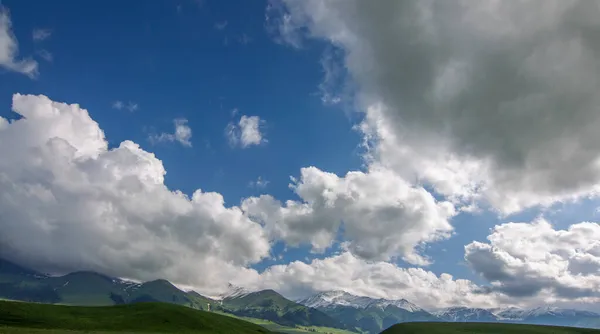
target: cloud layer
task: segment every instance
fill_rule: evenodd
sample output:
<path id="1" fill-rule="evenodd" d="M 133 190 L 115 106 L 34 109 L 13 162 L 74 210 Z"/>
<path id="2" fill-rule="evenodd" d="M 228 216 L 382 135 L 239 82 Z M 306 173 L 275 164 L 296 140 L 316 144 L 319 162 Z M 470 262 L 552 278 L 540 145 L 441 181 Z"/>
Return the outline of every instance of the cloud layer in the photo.
<path id="1" fill-rule="evenodd" d="M 534 306 L 550 303 L 569 306 L 591 305 L 600 301 L 597 291 L 600 287 L 600 225 L 586 222 L 575 224 L 565 230 L 558 230 L 542 219 L 529 223 L 509 223 L 497 226 L 488 237 L 489 243 L 473 242 L 465 247 L 465 261 L 488 282 L 481 287 L 470 281 L 417 268 L 401 268 L 387 260 L 396 256 L 417 264 L 426 264 L 427 260 L 419 251 L 419 245 L 447 237 L 453 230 L 448 221 L 455 213 L 453 205 L 436 199 L 423 188 L 412 186 L 389 170 L 372 168 L 367 172 L 351 172 L 342 177 L 312 167 L 302 169 L 300 178 L 291 186 L 300 199 L 282 204 L 270 195 L 248 198 L 239 206 L 225 207 L 222 195 L 197 190 L 190 196 L 167 188 L 164 183 L 165 170 L 160 160 L 131 141 L 124 141 L 117 148 L 109 149 L 102 130 L 79 105 L 54 102 L 46 97 L 14 94 L 13 110 L 23 118 L 11 121 L 0 118 L 0 189 L 0 256 L 43 270 L 57 273 L 78 270 L 93 270 L 116 276 L 144 280 L 165 278 L 182 285 L 191 286 L 204 293 L 219 293 L 230 282 L 252 288 L 275 288 L 291 298 L 305 296 L 316 291 L 343 289 L 355 294 L 391 298 L 408 298 L 427 308 L 458 305 L 492 307 L 501 305 Z M 249 266 L 270 256 L 271 242 L 282 239 L 289 246 L 308 242 L 317 251 L 328 247 L 335 241 L 343 241 L 339 252 L 321 259 L 270 266 L 261 274 Z M 337 240 L 341 227 L 343 238 Z"/>

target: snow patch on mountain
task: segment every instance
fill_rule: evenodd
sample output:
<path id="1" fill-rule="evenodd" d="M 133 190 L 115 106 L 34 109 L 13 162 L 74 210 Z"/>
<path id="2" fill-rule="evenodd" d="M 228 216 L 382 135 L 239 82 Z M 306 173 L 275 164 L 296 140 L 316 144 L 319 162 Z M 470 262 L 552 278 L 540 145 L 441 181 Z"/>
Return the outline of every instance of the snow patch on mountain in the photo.
<path id="1" fill-rule="evenodd" d="M 393 306 L 412 312 L 424 311 L 423 309 L 415 305 L 404 299 L 397 300 L 377 299 L 362 296 L 358 296 L 339 290 L 334 291 L 328 291 L 320 293 L 304 299 L 297 300 L 298 303 L 313 308 L 329 308 L 339 306 L 353 307 L 360 309 L 364 309 L 372 307 L 378 307 L 383 309 L 389 306 Z"/>
<path id="2" fill-rule="evenodd" d="M 228 291 L 218 296 L 213 297 L 213 299 L 218 300 L 224 300 L 226 299 L 241 298 L 253 292 L 242 287 L 233 285 L 232 284 L 228 284 Z"/>
<path id="3" fill-rule="evenodd" d="M 497 320 L 497 316 L 490 311 L 490 310 L 478 308 L 458 307 L 451 307 L 432 313 L 432 314 L 440 318 L 450 321 L 454 322 L 477 321 L 492 321 Z"/>

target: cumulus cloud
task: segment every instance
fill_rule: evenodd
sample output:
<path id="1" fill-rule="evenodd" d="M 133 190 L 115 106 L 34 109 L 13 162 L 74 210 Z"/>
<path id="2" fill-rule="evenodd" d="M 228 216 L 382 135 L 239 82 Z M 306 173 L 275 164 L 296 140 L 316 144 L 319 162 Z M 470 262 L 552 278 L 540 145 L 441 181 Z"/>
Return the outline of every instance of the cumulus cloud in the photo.
<path id="1" fill-rule="evenodd" d="M 225 129 L 225 133 L 231 146 L 238 146 L 245 148 L 255 145 L 259 145 L 267 142 L 262 131 L 266 122 L 258 116 L 250 116 L 242 115 L 238 123 L 237 124 L 230 122 Z M 237 115 L 237 109 L 234 109 L 234 110 Z"/>
<path id="2" fill-rule="evenodd" d="M 570 225 L 566 230 L 557 230 L 548 222 L 541 218 L 531 223 L 508 223 L 496 226 L 488 237 L 488 243 L 474 242 L 465 247 L 465 258 L 471 267 L 491 284 L 482 291 L 487 292 L 500 292 L 511 297 L 541 297 L 549 302 L 581 300 L 591 302 L 600 300 L 600 238 L 600 224 L 587 222 Z"/>
<path id="3" fill-rule="evenodd" d="M 26 59 L 18 59 L 18 43 L 12 29 L 12 22 L 8 10 L 0 5 L 0 66 L 8 70 L 24 74 L 34 79 L 38 74 L 38 63 L 34 60 L 28 58 Z"/>
<path id="4" fill-rule="evenodd" d="M 268 256 L 270 245 L 262 227 L 245 216 L 239 207 L 226 207 L 221 194 L 197 190 L 190 196 L 167 188 L 164 183 L 165 170 L 161 161 L 131 141 L 124 141 L 117 148 L 109 149 L 102 130 L 79 105 L 54 102 L 46 97 L 14 94 L 13 110 L 23 117 L 10 123 L 0 117 L 0 200 L 0 256 L 43 271 L 62 272 L 77 270 L 93 270 L 112 275 L 144 280 L 166 278 L 176 283 L 191 285 L 208 289 L 220 287 L 223 281 L 235 281 L 236 277 L 251 277 L 257 273 L 245 267 Z"/>
<path id="5" fill-rule="evenodd" d="M 599 103 L 600 73 L 597 37 L 600 26 L 600 3 L 581 0 L 478 1 L 434 0 L 414 2 L 374 2 L 355 0 L 283 0 L 275 3 L 284 8 L 276 19 L 280 39 L 297 46 L 298 35 L 325 40 L 344 51 L 343 65 L 360 90 L 356 97 L 366 118 L 362 128 L 370 141 L 372 158 L 395 170 L 408 180 L 428 183 L 439 193 L 461 203 L 484 200 L 503 213 L 516 212 L 530 206 L 543 205 L 596 193 L 600 179 L 600 114 L 596 108 Z"/>
<path id="6" fill-rule="evenodd" d="M 49 29 L 47 29 L 37 28 L 32 31 L 32 39 L 36 42 L 40 42 L 45 40 L 51 37 L 52 33 L 53 32 Z"/>
<path id="7" fill-rule="evenodd" d="M 173 120 L 175 128 L 174 133 L 162 133 L 158 135 L 154 135 L 150 136 L 150 141 L 155 142 L 172 142 L 176 141 L 185 146 L 190 147 L 192 146 L 191 142 L 192 132 L 191 128 L 188 125 L 187 119 L 180 119 L 182 118 Z"/>
<path id="8" fill-rule="evenodd" d="M 452 230 L 448 220 L 455 214 L 453 205 L 448 202 L 439 202 L 423 188 L 412 186 L 387 169 L 378 169 L 374 168 L 367 173 L 359 172 L 350 172 L 343 177 L 311 167 L 301 169 L 301 179 L 290 186 L 302 201 L 287 201 L 284 205 L 269 195 L 249 198 L 242 203 L 243 210 L 250 216 L 262 222 L 273 238 L 285 240 L 289 245 L 310 244 L 315 251 L 322 251 L 331 246 L 343 223 L 343 246 L 357 256 L 370 260 L 386 260 L 398 256 L 411 263 L 423 265 L 429 261 L 414 250 L 420 244 L 434 241 L 447 237 Z"/>

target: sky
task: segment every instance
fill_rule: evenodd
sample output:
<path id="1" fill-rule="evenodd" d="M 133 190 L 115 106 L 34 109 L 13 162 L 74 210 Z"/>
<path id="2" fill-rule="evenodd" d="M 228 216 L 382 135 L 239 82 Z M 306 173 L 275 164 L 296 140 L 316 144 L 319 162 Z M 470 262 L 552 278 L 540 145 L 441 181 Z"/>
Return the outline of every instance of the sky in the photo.
<path id="1" fill-rule="evenodd" d="M 600 163 L 599 56 L 600 4 L 591 1 L 531 0 L 521 2 L 438 0 L 371 2 L 356 0 L 270 0 L 266 1 L 162 0 L 147 2 L 2 0 L 0 18 L 0 257 L 52 274 L 88 269 L 131 280 L 165 279 L 207 295 L 220 294 L 230 283 L 252 289 L 273 288 L 290 299 L 336 289 L 375 298 L 406 299 L 427 309 L 455 306 L 490 307 L 534 307 L 547 305 L 596 310 L 600 297 L 600 226 L 598 222 Z"/>

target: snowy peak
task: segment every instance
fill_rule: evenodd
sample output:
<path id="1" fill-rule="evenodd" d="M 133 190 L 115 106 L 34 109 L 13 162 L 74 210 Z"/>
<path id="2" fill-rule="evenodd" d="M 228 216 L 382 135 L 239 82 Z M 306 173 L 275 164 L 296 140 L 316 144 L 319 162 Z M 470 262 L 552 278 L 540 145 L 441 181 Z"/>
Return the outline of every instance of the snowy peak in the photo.
<path id="1" fill-rule="evenodd" d="M 368 297 L 353 295 L 344 291 L 329 291 L 320 293 L 304 299 L 298 300 L 297 302 L 306 306 L 314 308 L 330 308 L 338 306 L 355 307 L 353 308 L 363 309 L 371 307 L 378 307 L 383 309 L 389 306 L 393 306 L 412 312 L 424 311 L 421 308 L 404 299 L 397 300 L 375 299 Z"/>
<path id="2" fill-rule="evenodd" d="M 455 322 L 480 321 L 497 321 L 497 316 L 489 310 L 485 309 L 478 308 L 458 307 L 451 307 L 432 313 L 436 316 L 445 320 Z"/>
<path id="3" fill-rule="evenodd" d="M 238 298 L 245 296 L 251 293 L 253 293 L 252 292 L 242 287 L 233 285 L 230 282 L 228 285 L 228 291 L 222 294 L 217 297 L 215 297 L 215 299 L 220 300 Z"/>

